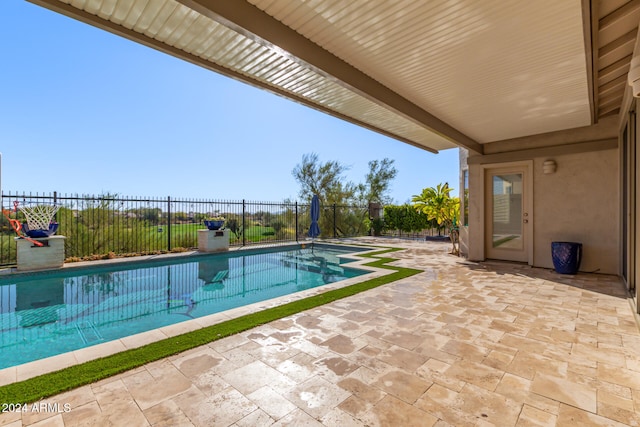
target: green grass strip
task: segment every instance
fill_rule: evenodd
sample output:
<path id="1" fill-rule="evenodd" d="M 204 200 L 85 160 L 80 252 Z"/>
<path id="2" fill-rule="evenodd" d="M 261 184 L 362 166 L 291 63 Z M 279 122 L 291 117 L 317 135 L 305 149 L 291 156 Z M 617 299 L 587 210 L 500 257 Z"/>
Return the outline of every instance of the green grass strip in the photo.
<path id="1" fill-rule="evenodd" d="M 335 301 L 398 280 L 419 274 L 422 270 L 386 265 L 396 259 L 387 257 L 377 257 L 379 255 L 396 251 L 402 248 L 388 248 L 383 250 L 358 256 L 376 259 L 363 265 L 393 270 L 394 273 L 323 293 L 240 317 L 194 331 L 129 350 L 19 382 L 0 387 L 0 404 L 19 403 L 29 403 L 103 379 L 187 350 L 210 343 L 216 340 L 239 333 L 263 324 Z"/>

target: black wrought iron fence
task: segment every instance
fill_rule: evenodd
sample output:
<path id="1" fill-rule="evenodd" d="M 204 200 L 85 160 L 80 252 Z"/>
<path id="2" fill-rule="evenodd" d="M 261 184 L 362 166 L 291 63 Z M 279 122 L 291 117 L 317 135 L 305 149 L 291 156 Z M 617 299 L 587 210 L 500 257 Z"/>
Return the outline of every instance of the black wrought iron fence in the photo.
<path id="1" fill-rule="evenodd" d="M 69 195 L 54 193 L 49 194 L 15 193 L 1 193 L 2 209 L 11 211 L 11 217 L 22 221 L 26 220 L 20 207 L 39 205 L 59 206 L 54 218 L 59 223 L 58 235 L 65 235 L 65 257 L 70 258 L 85 258 L 161 252 L 183 249 L 197 248 L 197 230 L 203 228 L 203 219 L 221 216 L 225 218 L 225 227 L 230 230 L 230 246 L 236 246 L 293 241 L 306 237 L 310 224 L 309 204 L 294 202 L 271 202 L 210 200 L 177 198 L 129 197 L 106 195 Z M 369 233 L 365 220 L 369 217 L 368 207 L 331 205 L 322 207 L 320 220 L 321 238 L 358 236 Z M 16 264 L 16 251 L 15 234 L 4 214 L 0 220 L 0 265 L 6 266 Z M 16 204 L 19 210 L 13 211 Z"/>

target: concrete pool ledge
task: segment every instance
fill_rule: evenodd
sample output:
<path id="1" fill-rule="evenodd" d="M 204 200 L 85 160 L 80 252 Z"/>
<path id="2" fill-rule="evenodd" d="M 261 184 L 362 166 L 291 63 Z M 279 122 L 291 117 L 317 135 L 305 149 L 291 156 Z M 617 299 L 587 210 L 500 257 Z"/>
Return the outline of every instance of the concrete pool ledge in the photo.
<path id="1" fill-rule="evenodd" d="M 371 249 L 339 256 L 349 260 L 340 266 L 370 271 L 362 275 L 306 290 L 262 301 L 185 321 L 84 348 L 11 367 L 0 369 L 0 387 L 10 384 L 53 372 L 111 355 L 191 332 L 229 320 L 317 295 L 395 273 L 394 270 L 363 265 L 372 262 L 376 258 L 364 258 L 360 256 L 381 251 L 385 247 L 371 247 Z M 151 260 L 182 258 L 201 253 L 194 251 L 175 254 L 149 255 L 150 256 L 71 263 L 68 268 L 118 264 Z M 328 246 L 354 246 L 341 244 L 337 245 L 331 241 Z M 300 246 L 287 244 L 275 247 Z M 27 272 L 23 274 L 33 274 L 33 272 Z M 267 248 L 274 248 L 273 244 Z M 387 265 L 394 265 L 393 261 Z"/>

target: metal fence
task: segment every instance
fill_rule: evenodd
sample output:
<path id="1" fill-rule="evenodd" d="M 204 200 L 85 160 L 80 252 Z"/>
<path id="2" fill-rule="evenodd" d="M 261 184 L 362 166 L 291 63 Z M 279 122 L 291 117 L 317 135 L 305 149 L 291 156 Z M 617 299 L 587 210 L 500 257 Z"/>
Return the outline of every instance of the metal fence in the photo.
<path id="1" fill-rule="evenodd" d="M 224 216 L 226 228 L 230 229 L 230 245 L 234 246 L 295 241 L 306 238 L 310 223 L 310 205 L 296 202 L 280 202 L 231 201 L 173 198 L 128 197 L 105 195 L 62 195 L 55 192 L 50 194 L 1 193 L 2 208 L 11 211 L 11 217 L 24 221 L 24 214 L 20 211 L 20 206 L 54 205 L 59 207 L 54 219 L 59 225 L 57 234 L 65 236 L 65 257 L 83 259 L 132 254 L 140 254 L 197 248 L 197 229 L 203 229 L 203 220 L 209 217 Z M 367 234 L 366 221 L 369 217 L 368 207 L 331 205 L 321 207 L 320 228 L 322 237 L 350 237 Z M 16 264 L 16 251 L 15 234 L 4 214 L 0 220 L 0 265 L 4 266 Z M 17 213 L 13 208 L 17 202 Z"/>

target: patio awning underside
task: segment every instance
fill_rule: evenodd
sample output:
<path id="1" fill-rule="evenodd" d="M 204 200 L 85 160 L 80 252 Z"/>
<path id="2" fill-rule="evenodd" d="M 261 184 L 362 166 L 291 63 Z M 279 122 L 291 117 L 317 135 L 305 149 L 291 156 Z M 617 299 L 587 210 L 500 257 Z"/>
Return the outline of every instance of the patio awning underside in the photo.
<path id="1" fill-rule="evenodd" d="M 431 1 L 427 2 L 372 0 L 363 1 L 233 0 L 32 0 L 38 4 L 212 70 L 243 81 L 413 145 L 432 151 L 462 146 L 481 154 L 485 143 L 592 125 L 601 117 L 618 113 L 626 85 L 624 81 L 634 45 L 640 7 L 636 1 L 605 0 L 600 2 L 543 0 L 532 2 L 492 0 Z M 599 58 L 606 58 L 609 71 L 599 69 Z M 608 46 L 598 46 L 603 37 Z"/>

